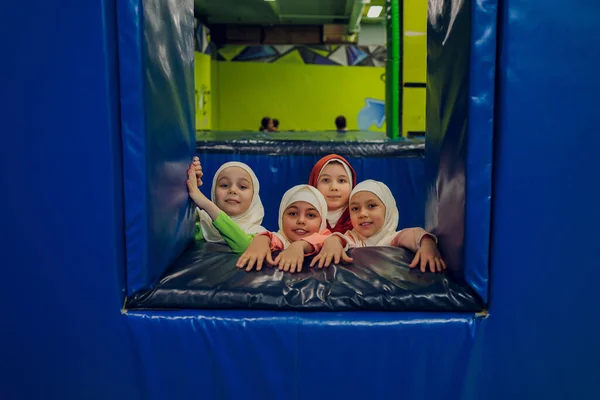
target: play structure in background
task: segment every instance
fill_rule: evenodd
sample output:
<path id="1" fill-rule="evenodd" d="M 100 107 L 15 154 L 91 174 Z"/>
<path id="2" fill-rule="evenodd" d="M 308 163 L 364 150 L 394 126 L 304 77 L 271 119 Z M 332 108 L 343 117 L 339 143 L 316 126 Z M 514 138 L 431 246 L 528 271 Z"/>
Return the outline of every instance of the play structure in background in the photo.
<path id="1" fill-rule="evenodd" d="M 191 26 L 193 3 L 189 0 L 135 0 L 70 3 L 60 10 L 60 29 L 56 29 L 57 4 L 47 1 L 5 2 L 0 29 L 11 41 L 4 54 L 10 74 L 3 89 L 13 108 L 3 116 L 3 140 L 0 175 L 3 238 L 2 251 L 3 290 L 1 399 L 274 399 L 401 398 L 411 400 L 600 399 L 600 329 L 597 306 L 599 274 L 595 227 L 600 225 L 595 189 L 598 173 L 595 161 L 600 143 L 595 116 L 600 85 L 596 14 L 600 16 L 600 2 L 573 0 L 567 8 L 541 0 L 432 1 L 427 37 L 431 57 L 428 70 L 426 182 L 429 190 L 431 225 L 446 226 L 447 246 L 464 245 L 464 261 L 485 302 L 488 312 L 289 312 L 246 310 L 123 310 L 129 281 L 147 286 L 149 274 L 135 276 L 129 261 L 160 276 L 168 264 L 147 250 L 154 245 L 174 254 L 189 235 L 177 235 L 190 203 L 182 180 L 193 153 L 193 104 Z M 44 75 L 30 59 L 33 42 L 46 56 Z M 36 179 L 37 170 L 27 167 L 30 159 L 44 158 L 44 179 Z"/>
<path id="2" fill-rule="evenodd" d="M 282 130 L 310 131 L 335 130 L 334 120 L 339 115 L 346 115 L 349 129 L 385 131 L 385 123 L 379 118 L 374 119 L 366 127 L 364 117 L 359 127 L 359 115 L 364 108 L 369 106 L 365 99 L 376 99 L 382 102 L 385 97 L 385 83 L 382 77 L 386 69 L 374 65 L 384 63 L 385 47 L 327 46 L 316 47 L 300 46 L 232 46 L 213 47 L 217 57 L 195 52 L 195 67 L 197 102 L 196 129 L 230 131 L 258 130 L 260 120 L 264 115 L 280 119 Z M 203 100 L 200 108 L 200 96 Z"/>
<path id="3" fill-rule="evenodd" d="M 386 131 L 385 103 L 398 102 L 400 109 L 397 123 L 401 126 L 402 136 L 424 135 L 425 126 L 426 38 L 427 2 L 416 0 L 406 0 L 403 5 L 404 10 L 401 37 L 394 38 L 401 53 L 398 59 L 388 60 L 388 48 L 385 44 L 364 46 L 350 45 L 324 45 L 316 46 L 282 45 L 216 45 L 211 43 L 208 29 L 203 24 L 196 23 L 195 48 L 196 129 L 220 131 L 256 131 L 262 116 L 268 116 L 281 120 L 281 130 L 312 131 L 333 130 L 335 116 L 346 115 L 349 130 Z M 386 68 L 399 76 L 391 82 L 393 94 L 386 97 Z"/>
<path id="4" fill-rule="evenodd" d="M 215 61 L 244 62 L 280 63 L 302 65 L 317 65 L 365 67 L 384 67 L 387 56 L 387 48 L 383 45 L 358 46 L 352 45 L 318 45 L 314 46 L 296 45 L 267 45 L 253 46 L 231 45 L 214 46 L 214 57 Z"/>

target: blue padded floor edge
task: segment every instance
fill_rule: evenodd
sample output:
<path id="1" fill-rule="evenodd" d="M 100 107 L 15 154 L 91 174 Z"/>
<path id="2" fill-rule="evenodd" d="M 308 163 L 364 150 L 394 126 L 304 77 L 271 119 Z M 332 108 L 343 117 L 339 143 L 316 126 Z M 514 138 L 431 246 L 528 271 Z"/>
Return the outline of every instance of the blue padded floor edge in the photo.
<path id="1" fill-rule="evenodd" d="M 132 332 L 145 377 L 141 383 L 145 399 L 186 398 L 191 393 L 201 393 L 204 398 L 236 398 L 269 399 L 298 398 L 314 399 L 359 398 L 395 394 L 403 398 L 446 399 L 449 394 L 463 393 L 467 390 L 481 353 L 475 333 L 486 320 L 472 314 L 372 312 L 329 313 L 317 312 L 305 313 L 291 312 L 222 310 L 220 311 L 128 312 L 127 320 Z"/>

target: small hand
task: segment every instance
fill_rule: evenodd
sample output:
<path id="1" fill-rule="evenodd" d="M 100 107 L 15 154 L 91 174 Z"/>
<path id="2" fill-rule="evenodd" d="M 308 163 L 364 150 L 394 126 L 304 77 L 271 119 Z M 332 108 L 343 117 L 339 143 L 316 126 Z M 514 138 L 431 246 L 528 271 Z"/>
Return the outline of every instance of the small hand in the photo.
<path id="1" fill-rule="evenodd" d="M 444 262 L 434 241 L 429 238 L 423 238 L 421 245 L 409 267 L 414 268 L 420 264 L 420 268 L 421 272 L 426 272 L 428 264 L 431 272 L 441 272 L 447 268 L 445 262 Z"/>
<path id="2" fill-rule="evenodd" d="M 250 272 L 256 264 L 256 270 L 259 271 L 261 270 L 265 261 L 269 266 L 274 266 L 275 262 L 273 261 L 270 249 L 270 240 L 268 236 L 262 235 L 255 236 L 247 250 L 241 255 L 236 264 L 237 268 L 242 269 L 247 265 L 246 272 Z"/>
<path id="3" fill-rule="evenodd" d="M 210 202 L 206 196 L 201 192 L 196 184 L 197 180 L 194 168 L 190 167 L 188 170 L 188 178 L 186 182 L 187 183 L 188 191 L 190 197 L 199 208 L 203 209 L 207 206 L 205 205 Z"/>
<path id="4" fill-rule="evenodd" d="M 279 270 L 292 273 L 302 271 L 302 266 L 304 258 L 304 244 L 301 240 L 291 244 L 276 257 L 274 264 L 279 266 Z"/>
<path id="5" fill-rule="evenodd" d="M 203 173 L 202 166 L 200 162 L 199 157 L 195 156 L 194 155 L 192 165 L 191 163 L 190 168 L 193 168 L 195 172 L 198 187 L 202 186 L 203 182 L 202 181 Z"/>
<path id="6" fill-rule="evenodd" d="M 336 236 L 331 236 L 325 240 L 323 247 L 318 255 L 314 257 L 310 265 L 312 268 L 318 261 L 318 268 L 329 267 L 332 261 L 336 264 L 340 264 L 340 261 L 347 263 L 353 262 L 353 259 L 347 255 L 341 243 L 341 239 Z"/>

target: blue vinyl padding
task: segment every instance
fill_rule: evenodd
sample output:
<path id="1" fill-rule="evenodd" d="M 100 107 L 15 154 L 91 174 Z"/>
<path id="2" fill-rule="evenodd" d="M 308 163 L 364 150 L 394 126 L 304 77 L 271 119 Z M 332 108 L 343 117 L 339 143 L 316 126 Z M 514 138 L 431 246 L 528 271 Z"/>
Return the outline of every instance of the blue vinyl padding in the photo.
<path id="1" fill-rule="evenodd" d="M 480 386 L 477 398 L 508 399 L 575 399 L 590 400 L 600 398 L 600 321 L 598 317 L 598 284 L 600 277 L 597 248 L 600 211 L 598 204 L 598 151 L 600 144 L 597 119 L 600 88 L 600 44 L 598 40 L 599 1 L 576 0 L 566 5 L 539 0 L 506 0 L 499 12 L 501 38 L 498 68 L 493 184 L 494 190 L 490 290 L 490 316 L 483 341 L 487 353 L 480 365 Z"/>
<path id="2" fill-rule="evenodd" d="M 215 172 L 223 163 L 234 160 L 246 163 L 253 169 L 261 183 L 261 198 L 265 208 L 264 226 L 268 229 L 276 231 L 278 223 L 278 212 L 281 199 L 286 190 L 297 184 L 307 183 L 312 167 L 323 156 L 319 155 L 309 156 L 296 156 L 292 155 L 276 156 L 265 154 L 237 154 L 218 153 L 209 150 L 198 154 L 202 162 L 204 175 L 202 190 L 210 198 L 210 188 Z M 385 182 L 390 188 L 395 197 L 400 213 L 400 227 L 423 226 L 423 210 L 422 187 L 424 160 L 419 157 L 395 157 L 385 158 L 344 156 L 347 158 L 357 173 L 358 182 L 367 179 L 375 179 Z"/>
<path id="3" fill-rule="evenodd" d="M 118 2 L 120 82 L 125 206 L 127 273 L 127 293 L 131 294 L 154 283 L 164 271 L 170 262 L 180 255 L 193 236 L 194 222 L 194 210 L 189 202 L 185 183 L 187 170 L 195 144 L 194 117 L 194 74 L 193 70 L 194 50 L 193 35 L 194 25 L 192 0 L 126 0 Z"/>
<path id="4" fill-rule="evenodd" d="M 0 35 L 11 39 L 5 50 L 7 77 L 3 89 L 12 106 L 4 115 L 0 167 L 2 226 L 6 237 L 1 246 L 4 285 L 0 297 L 5 306 L 2 315 L 3 364 L 0 399 L 51 399 L 254 398 L 285 398 L 288 393 L 298 393 L 298 398 L 354 397 L 421 399 L 600 399 L 600 326 L 597 316 L 597 288 L 600 278 L 596 250 L 596 227 L 600 225 L 595 189 L 598 178 L 596 162 L 600 141 L 596 121 L 600 55 L 597 38 L 600 2 L 576 0 L 566 5 L 542 0 L 507 0 L 500 3 L 498 81 L 495 120 L 489 318 L 481 320 L 462 315 L 405 313 L 341 313 L 311 314 L 289 313 L 121 313 L 125 272 L 123 187 L 119 122 L 115 2 L 62 1 L 60 8 L 45 0 L 5 3 L 0 18 Z M 30 168 L 30 159 L 42 156 L 44 179 L 36 179 L 37 168 Z M 32 58 L 32 51 L 46 63 L 43 75 Z M 294 354 L 295 339 L 303 346 Z"/>
<path id="5" fill-rule="evenodd" d="M 384 397 L 414 399 L 449 399 L 449 393 L 463 393 L 470 384 L 471 361 L 481 357 L 473 347 L 477 329 L 487 321 L 470 314 L 373 312 L 327 313 L 219 311 L 141 312 L 129 311 L 127 321 L 136 339 L 135 347 L 146 376 L 159 378 L 145 380 L 143 399 L 186 398 L 200 390 L 203 398 L 238 399 L 318 399 Z"/>
<path id="6" fill-rule="evenodd" d="M 466 183 L 465 228 L 464 263 L 465 279 L 486 303 L 488 298 L 491 208 L 492 172 L 494 117 L 496 49 L 497 0 L 480 0 L 472 3 L 471 52 L 470 56 L 468 138 L 466 161 Z"/>
<path id="7" fill-rule="evenodd" d="M 0 36 L 7 39 L 1 68 L 4 79 L 2 95 L 8 102 L 2 109 L 2 144 L 0 148 L 0 179 L 3 240 L 0 247 L 3 284 L 0 299 L 4 305 L 1 324 L 0 398 L 13 400 L 139 399 L 138 359 L 133 350 L 133 338 L 120 309 L 124 301 L 125 273 L 125 244 L 119 108 L 116 1 L 91 2 L 68 0 L 59 3 L 34 0 L 27 2 L 8 2 L 0 15 Z"/>
<path id="8" fill-rule="evenodd" d="M 429 10 L 428 28 L 427 121 L 427 133 L 425 177 L 426 189 L 425 221 L 426 228 L 438 236 L 440 249 L 452 273 L 472 286 L 486 303 L 488 297 L 490 209 L 491 205 L 491 176 L 496 38 L 496 0 L 467 2 L 443 2 Z"/>

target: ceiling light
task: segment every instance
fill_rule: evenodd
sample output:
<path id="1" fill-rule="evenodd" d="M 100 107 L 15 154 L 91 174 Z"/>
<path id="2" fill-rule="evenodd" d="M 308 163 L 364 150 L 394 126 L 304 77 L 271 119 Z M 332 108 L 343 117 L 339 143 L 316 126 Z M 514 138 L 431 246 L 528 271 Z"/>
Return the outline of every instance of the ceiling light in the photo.
<path id="1" fill-rule="evenodd" d="M 381 14 L 383 10 L 383 7 L 381 6 L 371 6 L 368 11 L 367 16 L 369 18 L 378 18 Z"/>

